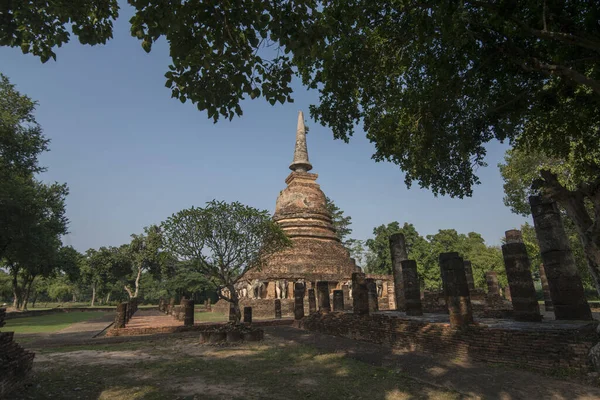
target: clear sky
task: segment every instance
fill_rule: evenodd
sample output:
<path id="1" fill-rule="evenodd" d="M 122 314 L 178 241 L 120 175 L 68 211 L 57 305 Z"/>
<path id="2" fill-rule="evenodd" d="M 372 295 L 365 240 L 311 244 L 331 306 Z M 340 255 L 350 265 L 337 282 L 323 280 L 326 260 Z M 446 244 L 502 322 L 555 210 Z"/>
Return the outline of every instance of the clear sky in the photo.
<path id="1" fill-rule="evenodd" d="M 405 187 L 403 174 L 395 164 L 375 162 L 370 158 L 375 149 L 360 129 L 349 144 L 334 140 L 331 132 L 309 119 L 308 105 L 317 101 L 317 94 L 295 84 L 294 103 L 273 106 L 261 99 L 244 102 L 244 117 L 214 123 L 189 103 L 183 104 L 171 97 L 163 76 L 169 64 L 168 47 L 164 40 L 155 45 L 149 55 L 143 51 L 138 40 L 129 35 L 130 8 L 125 4 L 115 25 L 114 39 L 104 46 L 82 46 L 75 38 L 57 51 L 57 60 L 43 64 L 34 56 L 21 54 L 20 49 L 0 48 L 0 69 L 20 91 L 39 102 L 36 117 L 51 141 L 51 151 L 42 156 L 41 163 L 49 168 L 42 178 L 46 181 L 66 182 L 71 190 L 66 202 L 71 232 L 63 241 L 79 250 L 129 242 L 129 234 L 142 232 L 144 226 L 160 222 L 173 213 L 193 205 L 200 206 L 212 199 L 240 202 L 272 212 L 292 161 L 298 109 L 304 111 L 310 131 L 307 139 L 310 159 L 322 189 L 352 220 L 353 238 L 369 239 L 375 226 L 394 221 L 413 223 L 422 236 L 453 227 L 460 233 L 480 232 L 489 244 L 498 244 L 505 230 L 519 227 L 526 219 L 513 214 L 503 204 L 502 180 L 496 165 L 502 160 L 507 145 L 493 142 L 487 147 L 489 167 L 478 170 L 482 184 L 476 187 L 472 198 L 461 200 L 434 196 L 429 190 Z"/>

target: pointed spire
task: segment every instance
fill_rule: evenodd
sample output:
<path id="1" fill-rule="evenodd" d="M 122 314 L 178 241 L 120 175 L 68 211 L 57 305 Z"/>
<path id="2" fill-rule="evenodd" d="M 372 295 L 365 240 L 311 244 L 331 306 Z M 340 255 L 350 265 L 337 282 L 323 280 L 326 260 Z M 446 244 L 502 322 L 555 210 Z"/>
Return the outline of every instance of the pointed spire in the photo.
<path id="1" fill-rule="evenodd" d="M 294 158 L 292 163 L 289 167 L 292 171 L 299 172 L 307 172 L 311 170 L 312 166 L 309 161 L 307 148 L 306 137 L 306 129 L 305 129 L 303 112 L 299 110 L 298 116 L 298 120 L 296 136 L 296 141 L 294 154 Z"/>

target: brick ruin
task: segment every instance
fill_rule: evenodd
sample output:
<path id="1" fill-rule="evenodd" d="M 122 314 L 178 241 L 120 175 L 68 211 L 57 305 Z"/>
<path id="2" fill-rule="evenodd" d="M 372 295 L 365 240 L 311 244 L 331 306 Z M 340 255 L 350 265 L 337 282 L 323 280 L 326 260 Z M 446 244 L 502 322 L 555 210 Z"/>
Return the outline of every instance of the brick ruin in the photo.
<path id="1" fill-rule="evenodd" d="M 312 168 L 308 155 L 303 113 L 299 111 L 293 162 L 289 167 L 292 171 L 285 180 L 287 187 L 281 191 L 277 199 L 273 220 L 278 223 L 294 245 L 280 252 L 266 260 L 266 264 L 259 270 L 250 270 L 238 281 L 236 288 L 240 301 L 240 307 L 252 306 L 254 318 L 272 318 L 275 299 L 280 300 L 282 316 L 289 317 L 294 316 L 294 284 L 299 283 L 303 284 L 306 290 L 314 290 L 317 296 L 319 287 L 328 294 L 329 309 L 333 303 L 333 291 L 342 290 L 344 294 L 344 308 L 349 309 L 352 303 L 351 277 L 353 272 L 361 271 L 340 241 L 332 224 L 332 218 L 326 207 L 326 198 L 316 181 L 319 175 L 309 172 Z M 388 275 L 367 275 L 368 279 L 374 279 L 377 302 L 376 307 L 380 310 L 395 309 L 393 277 Z M 226 313 L 228 309 L 227 301 L 221 300 L 213 308 L 217 311 Z M 309 300 L 305 297 L 305 315 L 311 312 Z M 326 299 L 321 297 L 322 302 L 317 300 L 316 309 L 326 306 Z"/>
<path id="2" fill-rule="evenodd" d="M 0 398 L 8 398 L 7 395 L 17 389 L 24 381 L 28 374 L 31 370 L 33 365 L 34 353 L 27 351 L 17 344 L 13 339 L 14 332 L 0 332 Z M 0 328 L 4 327 L 4 322 L 6 314 L 6 308 L 0 308 Z"/>

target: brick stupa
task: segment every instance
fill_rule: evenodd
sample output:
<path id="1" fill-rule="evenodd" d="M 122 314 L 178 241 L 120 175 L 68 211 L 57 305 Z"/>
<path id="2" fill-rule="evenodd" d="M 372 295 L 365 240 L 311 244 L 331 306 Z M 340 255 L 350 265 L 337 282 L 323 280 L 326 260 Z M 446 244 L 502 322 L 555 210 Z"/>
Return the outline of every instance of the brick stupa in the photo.
<path id="1" fill-rule="evenodd" d="M 251 280 L 256 279 L 266 281 L 267 291 L 270 292 L 267 282 L 282 280 L 293 282 L 303 280 L 307 282 L 326 281 L 334 284 L 350 280 L 352 272 L 356 272 L 356 267 L 348 252 L 342 245 L 332 224 L 332 217 L 326 207 L 326 198 L 316 181 L 318 174 L 309 172 L 312 168 L 308 155 L 303 112 L 299 112 L 293 161 L 289 167 L 292 171 L 285 180 L 287 187 L 281 191 L 277 200 L 273 218 L 281 227 L 294 245 L 270 258 L 267 264 L 259 271 L 251 271 L 244 277 Z"/>
<path id="2" fill-rule="evenodd" d="M 294 315 L 294 284 L 300 282 L 305 284 L 306 289 L 316 289 L 316 282 L 326 282 L 331 294 L 335 290 L 344 290 L 345 305 L 351 308 L 351 273 L 360 271 L 348 251 L 342 244 L 336 234 L 331 215 L 327 209 L 325 195 L 316 182 L 318 175 L 310 172 L 312 168 L 308 155 L 303 112 L 299 112 L 294 155 L 293 161 L 289 167 L 292 171 L 285 180 L 287 187 L 281 191 L 277 199 L 273 219 L 283 230 L 292 242 L 292 246 L 270 257 L 263 265 L 261 269 L 251 269 L 237 282 L 236 287 L 241 307 L 249 306 L 253 308 L 253 316 L 260 318 L 273 318 L 275 298 L 279 300 L 284 316 Z M 392 277 L 387 275 L 367 275 L 377 282 L 380 306 L 383 309 L 394 308 Z M 228 312 L 229 306 L 224 300 L 220 300 L 213 309 L 219 312 Z M 309 306 L 307 295 L 305 298 L 307 311 Z"/>

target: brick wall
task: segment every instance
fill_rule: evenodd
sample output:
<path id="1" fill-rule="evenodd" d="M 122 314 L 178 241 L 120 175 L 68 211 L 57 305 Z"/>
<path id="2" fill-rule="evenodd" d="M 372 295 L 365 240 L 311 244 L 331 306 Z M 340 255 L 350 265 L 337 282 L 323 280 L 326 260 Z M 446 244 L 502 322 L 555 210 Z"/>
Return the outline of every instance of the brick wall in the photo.
<path id="1" fill-rule="evenodd" d="M 25 350 L 13 341 L 13 332 L 0 332 L 0 398 L 7 398 L 8 393 L 15 390 L 23 381 L 31 369 L 33 364 L 34 354 Z M 4 319 L 6 314 L 5 309 L 0 308 L 0 329 L 4 324 Z"/>
<path id="2" fill-rule="evenodd" d="M 242 312 L 244 307 L 252 307 L 252 313 L 253 319 L 270 319 L 275 317 L 274 299 L 241 299 L 239 305 Z M 281 305 L 282 317 L 294 317 L 294 299 L 281 299 Z M 220 300 L 212 306 L 212 311 L 223 313 L 227 316 L 229 313 L 229 305 L 230 303 L 224 300 Z M 308 296 L 305 296 L 305 314 L 308 314 Z"/>
<path id="3" fill-rule="evenodd" d="M 121 336 L 132 336 L 173 333 L 188 332 L 200 332 L 214 329 L 225 324 L 226 323 L 203 323 L 190 326 L 185 326 L 181 325 L 177 326 L 152 327 L 136 328 L 129 328 L 112 329 L 106 332 L 106 337 Z M 279 326 L 288 326 L 293 324 L 293 320 L 289 319 L 279 319 L 281 320 L 261 321 L 252 321 L 252 327 Z"/>
<path id="4" fill-rule="evenodd" d="M 325 314 L 317 313 L 295 322 L 295 326 L 312 331 L 371 342 L 389 345 L 399 349 L 427 353 L 444 358 L 510 364 L 531 369 L 551 371 L 560 368 L 569 368 L 583 373 L 590 368 L 587 357 L 589 349 L 599 341 L 595 329 L 595 322 L 576 329 L 527 329 L 494 328 L 478 325 L 462 330 L 453 329 L 447 324 L 400 318 L 383 315 L 357 316 L 347 313 L 333 313 Z"/>

